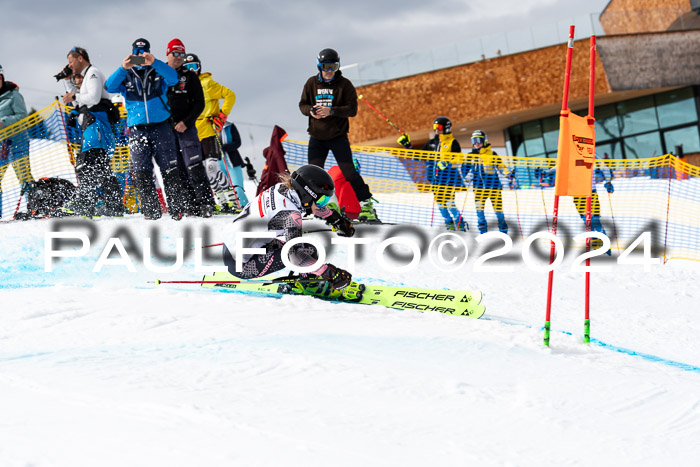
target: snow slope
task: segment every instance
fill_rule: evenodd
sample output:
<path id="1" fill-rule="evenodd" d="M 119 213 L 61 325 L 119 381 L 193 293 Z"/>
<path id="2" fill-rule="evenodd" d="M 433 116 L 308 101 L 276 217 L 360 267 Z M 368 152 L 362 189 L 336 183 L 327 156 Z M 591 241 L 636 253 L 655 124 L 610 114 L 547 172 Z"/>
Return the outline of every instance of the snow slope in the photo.
<path id="1" fill-rule="evenodd" d="M 210 232 L 212 244 L 227 218 L 148 221 L 136 217 L 95 222 L 99 236 L 86 257 L 62 260 L 52 273 L 44 272 L 44 234 L 56 226 L 51 221 L 0 224 L 0 464 L 4 466 L 387 466 L 696 465 L 700 449 L 700 325 L 698 321 L 700 265 L 678 260 L 644 273 L 640 266 L 620 266 L 592 276 L 591 344 L 583 344 L 583 274 L 570 272 L 566 264 L 556 272 L 550 348 L 542 346 L 547 277 L 515 261 L 510 273 L 473 273 L 474 257 L 457 273 L 444 273 L 424 261 L 419 271 L 390 274 L 369 254 L 355 268 L 355 277 L 366 282 L 445 288 L 477 288 L 484 291 L 487 314 L 482 320 L 321 301 L 308 297 L 273 298 L 204 290 L 196 286 L 147 284 L 152 279 L 200 279 L 189 257 L 181 271 L 157 275 L 135 260 L 135 273 L 121 266 L 105 266 L 99 274 L 91 272 L 109 236 L 122 229 L 138 241 L 147 236 L 163 238 L 163 250 L 171 251 L 178 235 Z M 382 240 L 388 227 L 360 227 L 358 235 Z M 345 266 L 344 246 L 331 253 L 329 261 Z"/>

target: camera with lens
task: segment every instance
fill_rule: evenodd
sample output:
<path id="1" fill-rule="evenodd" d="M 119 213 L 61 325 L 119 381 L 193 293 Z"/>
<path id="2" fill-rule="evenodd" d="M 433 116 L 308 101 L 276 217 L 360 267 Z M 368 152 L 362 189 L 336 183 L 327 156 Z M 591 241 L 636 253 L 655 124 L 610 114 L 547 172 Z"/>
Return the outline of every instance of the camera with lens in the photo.
<path id="1" fill-rule="evenodd" d="M 71 76 L 73 72 L 69 65 L 67 65 L 57 74 L 53 76 L 56 78 L 57 82 L 63 79 L 67 78 Z"/>

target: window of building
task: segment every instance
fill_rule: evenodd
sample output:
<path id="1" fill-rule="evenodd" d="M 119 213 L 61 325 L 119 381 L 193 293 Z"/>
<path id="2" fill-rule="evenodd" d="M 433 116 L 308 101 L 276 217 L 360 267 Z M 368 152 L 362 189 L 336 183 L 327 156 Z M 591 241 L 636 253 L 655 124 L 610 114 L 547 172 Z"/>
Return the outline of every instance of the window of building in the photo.
<path id="1" fill-rule="evenodd" d="M 625 153 L 627 159 L 650 158 L 662 155 L 664 153 L 662 149 L 661 140 L 659 132 L 656 131 L 639 135 L 631 136 L 624 138 L 623 142 Z"/>
<path id="2" fill-rule="evenodd" d="M 536 121 L 529 122 L 522 125 L 526 152 L 527 156 L 542 156 L 545 152 L 544 140 L 542 137 L 542 129 L 540 120 L 534 120 Z"/>
<path id="3" fill-rule="evenodd" d="M 607 140 L 613 138 L 619 138 L 620 134 L 619 124 L 616 112 L 615 105 L 606 105 L 595 109 L 596 127 L 596 140 Z"/>
<path id="4" fill-rule="evenodd" d="M 658 129 L 659 128 L 653 96 L 644 97 L 621 102 L 616 104 L 619 120 L 619 124 L 622 136 L 632 135 Z"/>
<path id="5" fill-rule="evenodd" d="M 692 88 L 685 88 L 660 94 L 656 96 L 657 109 L 660 125 L 663 127 L 670 127 L 687 123 L 695 122 L 699 119 Z"/>
<path id="6" fill-rule="evenodd" d="M 595 109 L 597 153 L 601 156 L 607 153 L 609 158 L 620 159 L 650 158 L 674 151 L 675 146 L 683 144 L 684 153 L 700 152 L 700 136 L 697 124 L 700 106 L 700 87 L 688 87 L 654 95 L 601 106 Z M 556 157 L 559 123 L 559 116 L 553 116 L 513 126 L 507 130 L 515 155 L 533 157 Z M 575 113 L 586 114 L 586 108 Z"/>
<path id="7" fill-rule="evenodd" d="M 690 153 L 700 152 L 700 136 L 697 125 L 691 126 L 664 132 L 664 139 L 667 152 L 675 152 L 675 146 L 682 145 L 683 152 L 687 154 Z"/>

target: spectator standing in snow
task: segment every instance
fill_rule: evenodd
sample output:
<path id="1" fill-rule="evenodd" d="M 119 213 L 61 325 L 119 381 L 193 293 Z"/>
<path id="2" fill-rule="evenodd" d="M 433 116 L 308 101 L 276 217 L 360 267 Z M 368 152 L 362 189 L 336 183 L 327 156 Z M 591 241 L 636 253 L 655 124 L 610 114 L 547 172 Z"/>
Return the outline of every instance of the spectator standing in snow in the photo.
<path id="1" fill-rule="evenodd" d="M 96 214 L 95 210 L 98 198 L 97 188 L 101 190 L 105 205 L 104 215 L 113 216 L 122 216 L 124 211 L 121 190 L 114 174 L 111 169 L 108 153 L 114 150 L 114 138 L 107 111 L 112 107 L 111 96 L 104 88 L 105 78 L 102 72 L 90 63 L 88 52 L 84 49 L 76 46 L 67 53 L 68 65 L 73 73 L 65 79 L 68 91 L 63 97 L 64 104 L 75 104 L 77 115 L 77 122 L 82 131 L 82 144 L 81 151 L 76 157 L 75 169 L 78 182 L 78 186 L 71 200 L 66 205 L 67 210 L 83 216 L 91 217 Z"/>
<path id="2" fill-rule="evenodd" d="M 11 163 L 19 181 L 23 186 L 23 192 L 33 181 L 29 159 L 29 142 L 27 133 L 23 131 L 4 139 L 0 140 L 0 196 L 1 192 L 1 184 L 6 171 Z M 26 107 L 23 97 L 19 92 L 19 88 L 15 83 L 5 80 L 4 71 L 0 64 L 0 130 L 14 124 L 28 116 Z"/>
<path id="3" fill-rule="evenodd" d="M 459 142 L 454 137 L 451 131 L 452 124 L 450 118 L 443 116 L 439 116 L 433 121 L 434 137 L 423 146 L 422 150 L 436 153 L 435 159 L 426 162 L 426 176 L 432 187 L 435 201 L 442 216 L 447 230 L 465 231 L 465 224 L 462 214 L 455 204 L 455 193 L 458 187 L 464 188 L 463 179 L 460 173 L 463 167 L 464 159 Z"/>
<path id="4" fill-rule="evenodd" d="M 361 210 L 358 220 L 362 222 L 378 221 L 369 187 L 354 167 L 350 145 L 347 134 L 349 130 L 349 117 L 354 117 L 357 113 L 357 93 L 351 82 L 343 76 L 340 70 L 340 57 L 334 49 L 324 49 L 317 55 L 317 65 L 318 73 L 307 80 L 304 86 L 299 104 L 300 112 L 308 118 L 308 132 L 310 136 L 308 148 L 308 163 L 323 167 L 329 152 L 332 151 L 345 179 L 351 184 L 361 205 Z"/>
<path id="5" fill-rule="evenodd" d="M 205 108 L 204 95 L 199 78 L 195 72 L 183 66 L 186 55 L 185 45 L 178 39 L 174 38 L 168 43 L 166 52 L 168 65 L 177 71 L 178 77 L 177 84 L 168 88 L 167 96 L 171 114 L 171 120 L 179 153 L 179 162 L 187 173 L 188 182 L 193 191 L 193 195 L 188 201 L 196 214 L 206 218 L 211 217 L 213 213 L 215 202 L 209 183 L 206 170 L 203 163 L 202 150 L 196 126 L 196 120 Z"/>
<path id="6" fill-rule="evenodd" d="M 210 186 L 214 191 L 218 200 L 217 210 L 228 212 L 238 212 L 240 205 L 228 179 L 219 166 L 219 161 L 222 156 L 222 149 L 216 132 L 222 130 L 230 112 L 234 106 L 236 97 L 234 92 L 213 80 L 211 73 L 207 72 L 202 73 L 202 67 L 200 59 L 196 54 L 188 53 L 185 59 L 185 67 L 197 73 L 204 93 L 205 108 L 197 119 L 196 124 Z M 222 106 L 219 105 L 222 98 L 224 102 Z"/>
<path id="7" fill-rule="evenodd" d="M 161 215 L 158 197 L 153 180 L 153 158 L 160 169 L 172 219 L 180 220 L 184 215 L 186 207 L 185 199 L 186 193 L 182 174 L 178 165 L 178 153 L 174 135 L 169 122 L 170 112 L 165 101 L 168 87 L 176 85 L 178 81 L 178 73 L 165 63 L 157 59 L 151 54 L 149 41 L 141 38 L 133 42 L 131 54 L 124 58 L 122 65 L 107 79 L 105 87 L 108 92 L 119 93 L 124 97 L 127 110 L 127 125 L 129 129 L 129 145 L 136 185 L 144 216 L 148 219 L 159 219 Z"/>
<path id="8" fill-rule="evenodd" d="M 490 200 L 498 221 L 499 232 L 508 234 L 508 228 L 503 211 L 502 184 L 498 173 L 512 177 L 516 174 L 507 169 L 500 156 L 492 150 L 486 134 L 481 130 L 475 130 L 471 137 L 472 148 L 471 153 L 477 155 L 473 162 L 465 166 L 464 177 L 471 171 L 473 176 L 472 180 L 474 189 L 477 219 L 480 233 L 485 233 L 488 229 L 485 214 L 486 201 Z"/>

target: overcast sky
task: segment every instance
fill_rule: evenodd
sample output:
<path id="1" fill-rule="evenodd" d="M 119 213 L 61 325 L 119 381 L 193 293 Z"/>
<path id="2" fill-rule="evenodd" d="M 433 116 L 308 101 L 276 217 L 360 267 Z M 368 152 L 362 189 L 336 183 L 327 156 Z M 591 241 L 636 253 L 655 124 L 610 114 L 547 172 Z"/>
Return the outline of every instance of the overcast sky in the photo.
<path id="1" fill-rule="evenodd" d="M 205 71 L 212 72 L 214 79 L 236 92 L 237 101 L 228 119 L 237 124 L 244 141 L 243 154 L 261 159 L 262 149 L 268 145 L 273 124 L 281 125 L 294 139 L 306 140 L 306 119 L 297 108 L 304 80 L 316 72 L 316 56 L 319 50 L 330 46 L 338 51 L 343 65 L 366 62 L 408 52 L 464 41 L 499 32 L 520 29 L 564 20 L 589 13 L 601 13 L 609 0 L 425 0 L 282 1 L 140 0 L 100 2 L 101 1 L 4 1 L 0 18 L 0 61 L 7 79 L 18 84 L 29 108 L 42 109 L 65 91 L 52 77 L 66 65 L 66 53 L 75 45 L 87 48 L 93 64 L 109 76 L 131 50 L 131 42 L 143 36 L 150 41 L 154 55 L 164 61 L 167 42 L 176 36 L 184 42 L 188 51 L 199 55 Z"/>

